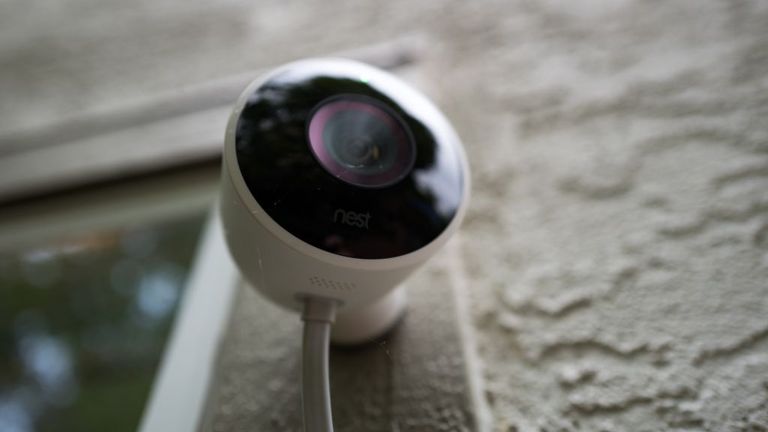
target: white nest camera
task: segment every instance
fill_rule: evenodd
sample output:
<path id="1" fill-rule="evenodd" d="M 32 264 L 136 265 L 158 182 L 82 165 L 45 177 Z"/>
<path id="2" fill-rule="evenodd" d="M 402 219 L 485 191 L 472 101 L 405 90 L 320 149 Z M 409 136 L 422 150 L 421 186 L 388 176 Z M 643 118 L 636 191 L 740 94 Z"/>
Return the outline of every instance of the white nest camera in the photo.
<path id="1" fill-rule="evenodd" d="M 395 323 L 404 309 L 404 295 L 399 287 L 406 277 L 439 249 L 459 226 L 469 200 L 469 173 L 464 151 L 457 135 L 442 113 L 424 96 L 389 73 L 350 60 L 320 59 L 295 62 L 277 69 L 251 84 L 238 99 L 227 126 L 224 151 L 221 211 L 228 246 L 245 279 L 274 302 L 289 309 L 301 310 L 306 297 L 319 297 L 338 301 L 338 312 L 332 338 L 339 343 L 363 342 L 381 335 Z"/>

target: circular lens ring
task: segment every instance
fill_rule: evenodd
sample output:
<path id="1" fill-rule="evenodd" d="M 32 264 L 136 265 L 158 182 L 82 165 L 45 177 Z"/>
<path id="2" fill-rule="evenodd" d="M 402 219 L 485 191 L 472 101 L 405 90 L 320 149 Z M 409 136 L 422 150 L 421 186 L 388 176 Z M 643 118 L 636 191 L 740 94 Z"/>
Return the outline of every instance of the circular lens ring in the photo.
<path id="1" fill-rule="evenodd" d="M 311 112 L 307 130 L 307 135 L 310 149 L 313 155 L 324 169 L 333 176 L 351 185 L 367 188 L 381 188 L 393 185 L 403 179 L 412 169 L 415 163 L 416 155 L 416 149 L 410 131 L 405 124 L 393 110 L 375 99 L 361 95 L 347 94 L 330 97 L 320 102 Z M 342 164 L 330 153 L 326 147 L 323 135 L 324 130 L 329 121 L 337 114 L 349 110 L 363 112 L 377 118 L 385 123 L 396 140 L 395 159 L 392 166 L 386 172 L 374 174 L 366 174 Z"/>

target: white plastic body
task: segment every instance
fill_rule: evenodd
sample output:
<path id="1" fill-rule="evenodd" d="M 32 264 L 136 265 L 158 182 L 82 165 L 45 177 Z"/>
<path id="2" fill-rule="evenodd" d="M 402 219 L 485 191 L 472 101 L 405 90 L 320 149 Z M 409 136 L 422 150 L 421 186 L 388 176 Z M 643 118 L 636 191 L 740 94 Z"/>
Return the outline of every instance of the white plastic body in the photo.
<path id="1" fill-rule="evenodd" d="M 400 285 L 382 297 L 370 304 L 359 308 L 348 308 L 337 314 L 335 322 L 332 329 L 331 340 L 335 345 L 354 345 L 372 341 L 388 333 L 401 319 L 406 311 L 407 298 L 405 286 Z"/>
<path id="2" fill-rule="evenodd" d="M 427 98 L 387 73 L 363 64 L 347 60 L 329 60 L 317 59 L 293 63 L 286 66 L 295 69 L 306 63 L 333 61 L 335 65 L 342 64 L 366 75 L 389 81 L 398 89 L 411 106 L 418 107 L 421 114 L 430 118 L 437 127 L 433 132 L 441 139 L 456 147 L 463 170 L 463 197 L 456 215 L 447 228 L 430 244 L 406 255 L 385 259 L 358 259 L 333 254 L 304 242 L 287 231 L 274 221 L 252 196 L 245 183 L 237 162 L 235 148 L 235 129 L 247 97 L 272 74 L 266 76 L 252 83 L 237 100 L 227 126 L 223 158 L 221 212 L 226 240 L 233 258 L 247 280 L 269 299 L 286 308 L 297 310 L 302 309 L 302 297 L 317 296 L 339 300 L 339 317 L 373 304 L 397 287 L 412 272 L 437 252 L 459 227 L 469 200 L 469 172 L 465 154 L 456 133 L 445 118 Z M 382 317 L 393 317 L 391 312 L 376 315 Z M 399 305 L 400 312 L 394 315 L 396 320 L 403 308 Z"/>

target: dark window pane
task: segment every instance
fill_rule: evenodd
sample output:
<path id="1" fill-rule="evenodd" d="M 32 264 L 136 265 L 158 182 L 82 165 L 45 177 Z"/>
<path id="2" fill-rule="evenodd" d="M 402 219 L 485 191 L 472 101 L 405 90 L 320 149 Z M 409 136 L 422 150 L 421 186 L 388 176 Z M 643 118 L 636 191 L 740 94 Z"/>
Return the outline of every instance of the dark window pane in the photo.
<path id="1" fill-rule="evenodd" d="M 191 265 L 204 217 L 198 214 L 167 222 L 142 224 L 66 237 L 24 249 L 0 253 L 0 430 L 17 432 L 46 431 L 135 431 L 139 423 Z"/>

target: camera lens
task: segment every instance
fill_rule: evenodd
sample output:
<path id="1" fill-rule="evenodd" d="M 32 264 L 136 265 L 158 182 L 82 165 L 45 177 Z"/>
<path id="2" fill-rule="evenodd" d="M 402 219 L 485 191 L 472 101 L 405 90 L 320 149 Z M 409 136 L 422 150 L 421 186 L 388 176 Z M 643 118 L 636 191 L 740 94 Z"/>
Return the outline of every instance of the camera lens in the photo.
<path id="1" fill-rule="evenodd" d="M 356 186 L 374 188 L 389 186 L 399 181 L 412 169 L 415 159 L 415 148 L 409 132 L 404 124 L 394 112 L 381 103 L 371 98 L 355 95 L 345 95 L 323 101 L 314 110 L 309 122 L 308 135 L 311 151 L 327 172 L 343 181 Z"/>

